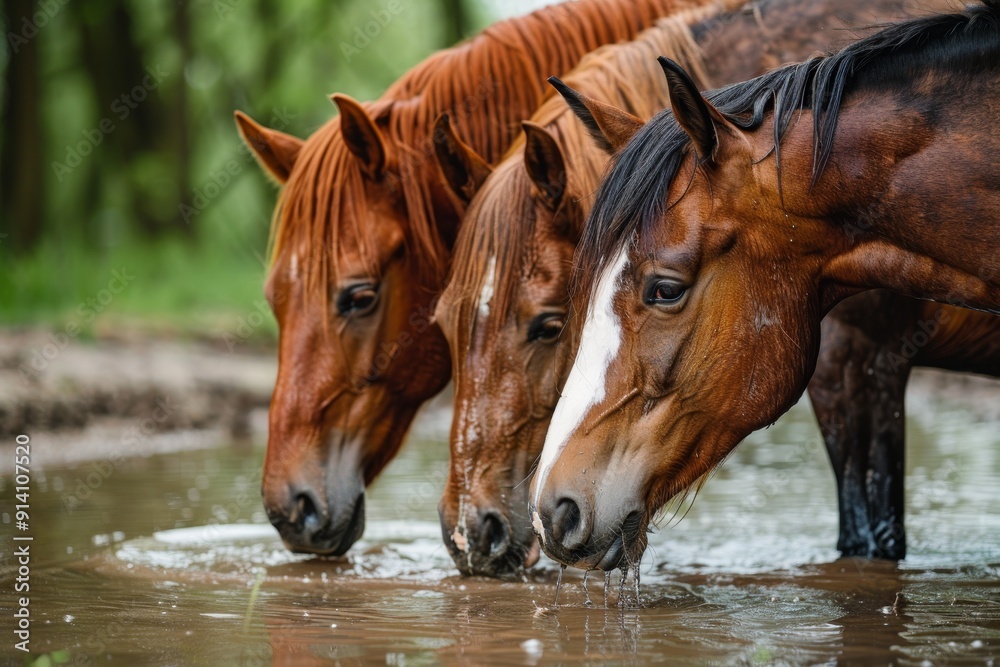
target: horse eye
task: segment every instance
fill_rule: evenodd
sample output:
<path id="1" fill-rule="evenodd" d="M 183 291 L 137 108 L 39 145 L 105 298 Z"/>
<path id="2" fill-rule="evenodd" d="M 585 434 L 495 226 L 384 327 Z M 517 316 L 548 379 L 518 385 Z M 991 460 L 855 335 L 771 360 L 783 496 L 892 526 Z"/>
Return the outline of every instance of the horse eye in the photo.
<path id="1" fill-rule="evenodd" d="M 686 292 L 688 288 L 684 285 L 670 280 L 659 280 L 650 284 L 645 299 L 647 305 L 671 305 L 679 302 Z"/>
<path id="2" fill-rule="evenodd" d="M 367 314 L 372 311 L 378 300 L 378 286 L 373 284 L 363 284 L 351 286 L 342 290 L 337 299 L 337 308 L 340 315 L 345 316 L 358 316 Z"/>
<path id="3" fill-rule="evenodd" d="M 529 328 L 528 337 L 529 342 L 539 342 L 550 343 L 555 341 L 559 338 L 564 327 L 564 321 L 562 315 L 546 314 L 538 317 L 534 320 Z"/>

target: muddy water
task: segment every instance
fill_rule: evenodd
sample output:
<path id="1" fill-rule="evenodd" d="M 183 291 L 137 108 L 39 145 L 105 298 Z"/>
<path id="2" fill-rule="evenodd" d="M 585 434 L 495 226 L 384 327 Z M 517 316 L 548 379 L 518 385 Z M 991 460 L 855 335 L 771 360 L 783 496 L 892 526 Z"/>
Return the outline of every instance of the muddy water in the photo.
<path id="1" fill-rule="evenodd" d="M 34 562 L 31 576 L 32 650 L 50 654 L 50 663 L 152 665 L 555 664 L 594 662 L 747 665 L 879 664 L 930 665 L 991 664 L 1000 657 L 1000 441 L 997 423 L 954 406 L 911 404 L 908 490 L 910 558 L 899 565 L 837 559 L 834 484 L 808 406 L 800 405 L 771 429 L 754 435 L 706 486 L 683 520 L 667 521 L 654 536 L 643 563 L 639 606 L 627 586 L 622 607 L 617 573 L 605 608 L 602 576 L 590 576 L 588 607 L 580 573 L 568 570 L 555 608 L 556 567 L 545 562 L 520 583 L 457 577 L 440 540 L 435 508 L 444 475 L 446 451 L 441 416 L 428 422 L 371 492 L 366 537 L 343 561 L 323 561 L 287 554 L 266 524 L 257 493 L 262 450 L 230 447 L 129 460 L 105 477 L 91 463 L 72 468 L 44 467 L 44 438 L 35 439 L 32 514 Z M 22 664 L 9 633 L 12 581 L 10 551 L 5 544 L 0 599 L 3 633 L 0 663 Z M 13 504 L 12 480 L 0 477 L 3 512 Z M 12 531 L 10 514 L 2 514 L 4 543 Z"/>

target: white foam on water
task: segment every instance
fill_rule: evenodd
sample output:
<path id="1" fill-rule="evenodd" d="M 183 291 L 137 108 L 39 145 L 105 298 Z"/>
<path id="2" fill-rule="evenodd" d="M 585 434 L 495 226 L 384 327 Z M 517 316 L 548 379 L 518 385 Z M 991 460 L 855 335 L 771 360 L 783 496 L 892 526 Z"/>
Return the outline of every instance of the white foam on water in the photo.
<path id="1" fill-rule="evenodd" d="M 216 524 L 212 525 L 188 527 L 154 532 L 152 538 L 161 543 L 176 545 L 198 545 L 247 541 L 253 540 L 258 541 L 262 540 L 273 541 L 278 540 L 278 536 L 273 526 L 261 524 Z"/>

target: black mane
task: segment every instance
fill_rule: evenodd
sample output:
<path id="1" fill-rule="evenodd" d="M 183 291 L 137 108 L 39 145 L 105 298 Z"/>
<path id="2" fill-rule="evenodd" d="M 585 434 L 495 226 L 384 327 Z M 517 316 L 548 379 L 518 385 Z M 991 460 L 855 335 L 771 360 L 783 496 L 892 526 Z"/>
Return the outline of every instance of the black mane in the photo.
<path id="1" fill-rule="evenodd" d="M 946 61 L 953 67 L 967 66 L 972 73 L 982 69 L 984 53 L 996 52 L 1000 41 L 1000 0 L 982 0 L 983 5 L 969 7 L 962 13 L 936 15 L 900 22 L 858 41 L 835 54 L 815 57 L 802 63 L 785 66 L 751 80 L 706 93 L 706 98 L 734 124 L 747 131 L 761 127 L 769 111 L 774 117 L 774 152 L 780 169 L 780 141 L 800 110 L 809 109 L 813 112 L 814 134 L 813 184 L 821 174 L 831 153 L 839 113 L 845 94 L 864 86 L 891 89 L 912 85 L 914 73 Z M 600 272 L 627 240 L 656 224 L 665 212 L 670 186 L 689 151 L 690 142 L 668 108 L 650 119 L 615 159 L 599 189 L 578 250 L 574 290 L 586 289 L 588 276 L 594 285 Z"/>

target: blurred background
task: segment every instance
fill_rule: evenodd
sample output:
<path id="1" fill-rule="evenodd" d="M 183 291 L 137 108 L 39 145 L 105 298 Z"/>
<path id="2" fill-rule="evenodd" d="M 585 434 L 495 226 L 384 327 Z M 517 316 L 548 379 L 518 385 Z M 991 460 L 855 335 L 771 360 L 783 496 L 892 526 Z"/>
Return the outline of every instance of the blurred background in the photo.
<path id="1" fill-rule="evenodd" d="M 232 117 L 233 109 L 242 109 L 261 122 L 304 138 L 335 113 L 327 95 L 338 90 L 363 100 L 376 98 L 393 80 L 434 50 L 450 46 L 497 19 L 529 11 L 547 3 L 537 0 L 6 0 L 2 5 L 4 44 L 0 57 L 0 265 L 0 326 L 26 326 L 60 330 L 71 319 L 80 325 L 79 339 L 131 332 L 215 338 L 232 329 L 260 301 L 268 227 L 276 193 L 239 140 Z M 252 334 L 255 339 L 272 340 L 276 331 L 269 317 Z M 99 298 L 116 276 L 113 298 Z"/>

